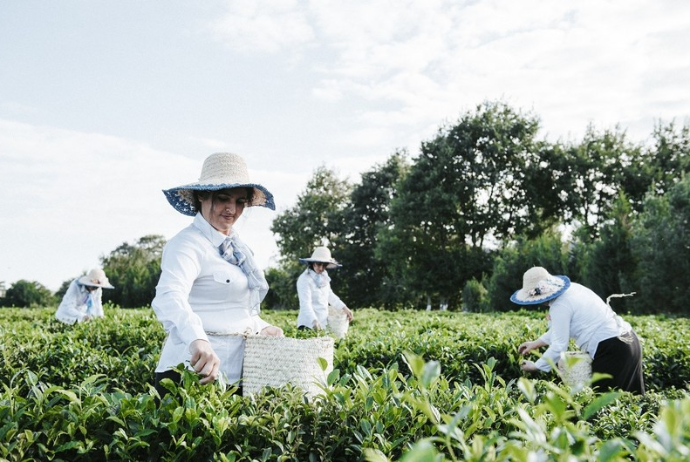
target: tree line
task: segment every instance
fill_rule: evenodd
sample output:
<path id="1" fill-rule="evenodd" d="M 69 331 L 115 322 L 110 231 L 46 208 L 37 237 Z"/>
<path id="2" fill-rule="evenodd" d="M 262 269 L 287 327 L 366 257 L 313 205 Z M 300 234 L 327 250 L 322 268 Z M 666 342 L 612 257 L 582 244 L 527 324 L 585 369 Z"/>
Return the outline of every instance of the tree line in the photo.
<path id="1" fill-rule="evenodd" d="M 690 126 L 658 123 L 647 142 L 632 142 L 620 127 L 601 131 L 590 125 L 580 141 L 540 139 L 540 120 L 532 113 L 520 111 L 502 102 L 486 102 L 462 114 L 457 121 L 441 126 L 433 138 L 422 142 L 415 157 L 404 150 L 395 150 L 383 163 L 362 174 L 359 182 L 352 183 L 326 167 L 317 168 L 292 207 L 277 215 L 272 224 L 281 257 L 278 266 L 266 269 L 271 289 L 263 306 L 271 308 L 297 308 L 295 281 L 304 268 L 297 259 L 309 255 L 316 245 L 328 245 L 342 267 L 333 273 L 332 287 L 352 307 L 374 307 L 388 309 L 440 307 L 452 310 L 485 311 L 510 311 L 509 295 L 522 284 L 522 272 L 534 265 L 545 266 L 552 274 L 565 274 L 595 290 L 601 297 L 635 292 L 634 296 L 617 299 L 612 304 L 616 310 L 638 313 L 687 313 L 685 276 L 690 260 L 690 237 L 687 229 L 690 216 L 690 180 L 685 178 L 690 165 Z M 152 299 L 160 270 L 160 256 L 165 240 L 160 236 L 145 236 L 133 245 L 125 243 L 101 261 L 115 288 L 104 292 L 104 300 L 125 307 L 147 306 Z M 15 294 L 31 285 L 39 292 L 41 284 L 18 280 L 0 301 L 4 306 L 18 305 Z"/>

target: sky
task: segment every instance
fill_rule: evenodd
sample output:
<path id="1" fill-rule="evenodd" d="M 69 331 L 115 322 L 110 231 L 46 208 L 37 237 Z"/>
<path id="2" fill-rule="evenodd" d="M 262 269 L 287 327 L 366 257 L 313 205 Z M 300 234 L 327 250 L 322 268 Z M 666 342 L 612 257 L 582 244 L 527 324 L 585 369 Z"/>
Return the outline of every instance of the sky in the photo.
<path id="1" fill-rule="evenodd" d="M 154 233 L 169 239 L 192 221 L 169 206 L 161 190 L 197 181 L 204 158 L 215 152 L 233 152 L 245 157 L 252 181 L 262 184 L 275 195 L 277 210 L 250 207 L 235 228 L 254 251 L 261 267 L 275 265 L 279 256 L 275 237 L 270 230 L 272 219 L 293 206 L 317 168 L 326 167 L 353 183 L 402 148 L 415 157 L 421 143 L 485 101 L 499 101 L 540 118 L 542 137 L 549 140 L 579 140 L 589 125 L 601 130 L 623 128 L 632 142 L 648 142 L 656 124 L 686 124 L 690 118 L 690 2 L 683 0 L 473 0 L 352 0 L 348 1 L 250 0 L 229 1 L 133 0 L 0 0 L 0 229 L 0 280 L 8 287 L 20 279 L 39 282 L 53 291 L 96 266 L 120 245 Z"/>

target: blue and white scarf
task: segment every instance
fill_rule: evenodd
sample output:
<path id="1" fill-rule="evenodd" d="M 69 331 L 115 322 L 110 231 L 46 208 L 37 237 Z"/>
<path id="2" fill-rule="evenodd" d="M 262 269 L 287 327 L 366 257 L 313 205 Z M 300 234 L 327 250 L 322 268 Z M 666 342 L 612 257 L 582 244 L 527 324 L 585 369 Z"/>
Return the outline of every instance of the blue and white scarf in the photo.
<path id="1" fill-rule="evenodd" d="M 260 304 L 267 294 L 269 287 L 262 270 L 257 267 L 251 249 L 239 239 L 237 235 L 233 234 L 225 239 L 225 240 L 220 246 L 220 253 L 223 258 L 230 263 L 239 267 L 247 277 L 250 295 L 251 315 L 258 315 L 260 311 Z"/>
<path id="2" fill-rule="evenodd" d="M 312 270 L 308 268 L 308 275 L 311 276 L 315 283 L 318 288 L 322 288 L 329 284 L 331 280 L 326 270 L 319 274 Z"/>

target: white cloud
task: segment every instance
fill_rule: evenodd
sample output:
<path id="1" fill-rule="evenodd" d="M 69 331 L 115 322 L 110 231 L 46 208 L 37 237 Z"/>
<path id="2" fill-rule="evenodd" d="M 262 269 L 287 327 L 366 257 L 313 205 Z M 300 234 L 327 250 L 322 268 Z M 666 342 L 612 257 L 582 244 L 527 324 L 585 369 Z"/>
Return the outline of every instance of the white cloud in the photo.
<path id="1" fill-rule="evenodd" d="M 211 28 L 213 34 L 230 48 L 244 52 L 253 52 L 257 51 L 271 53 L 276 52 L 306 43 L 313 39 L 314 34 L 299 0 L 241 0 L 227 3 L 227 11 L 224 16 L 212 23 Z"/>

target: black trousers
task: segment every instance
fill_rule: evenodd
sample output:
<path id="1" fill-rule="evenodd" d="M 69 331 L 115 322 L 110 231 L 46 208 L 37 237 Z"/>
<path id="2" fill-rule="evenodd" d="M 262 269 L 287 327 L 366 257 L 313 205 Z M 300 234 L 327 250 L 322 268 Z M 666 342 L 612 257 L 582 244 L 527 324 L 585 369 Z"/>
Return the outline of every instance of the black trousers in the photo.
<path id="1" fill-rule="evenodd" d="M 635 333 L 632 331 L 621 336 L 607 339 L 599 343 L 592 364 L 592 372 L 610 374 L 612 378 L 600 380 L 593 384 L 594 389 L 603 392 L 614 389 L 618 389 L 644 395 L 645 390 L 642 366 L 642 352 L 639 340 Z"/>

